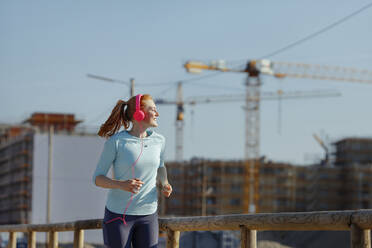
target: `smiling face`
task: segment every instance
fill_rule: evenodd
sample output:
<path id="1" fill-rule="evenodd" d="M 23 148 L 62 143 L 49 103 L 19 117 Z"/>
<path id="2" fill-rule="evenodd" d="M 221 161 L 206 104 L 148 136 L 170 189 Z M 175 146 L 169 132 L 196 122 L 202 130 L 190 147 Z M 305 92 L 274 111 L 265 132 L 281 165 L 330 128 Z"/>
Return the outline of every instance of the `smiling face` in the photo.
<path id="1" fill-rule="evenodd" d="M 143 100 L 144 105 L 142 109 L 143 110 L 145 114 L 145 119 L 142 121 L 145 123 L 150 127 L 157 127 L 158 125 L 157 120 L 157 116 L 158 118 L 159 114 L 157 111 L 156 105 L 152 99 L 147 99 L 149 100 Z"/>

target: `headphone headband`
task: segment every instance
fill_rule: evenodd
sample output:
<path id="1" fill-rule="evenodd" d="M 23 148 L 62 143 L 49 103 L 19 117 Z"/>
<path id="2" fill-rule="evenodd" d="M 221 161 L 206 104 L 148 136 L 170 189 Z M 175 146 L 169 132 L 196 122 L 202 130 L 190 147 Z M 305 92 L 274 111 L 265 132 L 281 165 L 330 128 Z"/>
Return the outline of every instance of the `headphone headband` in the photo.
<path id="1" fill-rule="evenodd" d="M 145 114 L 140 108 L 140 101 L 142 96 L 143 95 L 140 94 L 136 95 L 136 109 L 134 115 L 133 113 L 133 118 L 139 122 L 143 120 L 145 118 Z"/>
<path id="2" fill-rule="evenodd" d="M 137 95 L 136 96 L 136 112 L 140 110 L 140 101 L 142 96 L 143 95 L 139 94 Z"/>

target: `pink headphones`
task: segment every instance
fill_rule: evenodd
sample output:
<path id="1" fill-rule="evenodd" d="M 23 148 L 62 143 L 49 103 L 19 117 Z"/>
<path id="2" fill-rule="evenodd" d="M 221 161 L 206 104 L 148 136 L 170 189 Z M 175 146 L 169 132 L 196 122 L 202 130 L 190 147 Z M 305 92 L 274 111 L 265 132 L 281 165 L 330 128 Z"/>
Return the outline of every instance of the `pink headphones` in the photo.
<path id="1" fill-rule="evenodd" d="M 143 95 L 140 94 L 136 95 L 136 109 L 134 115 L 133 113 L 133 118 L 137 121 L 139 122 L 143 120 L 144 120 L 145 116 L 145 114 L 140 108 L 140 101 L 142 96 Z"/>

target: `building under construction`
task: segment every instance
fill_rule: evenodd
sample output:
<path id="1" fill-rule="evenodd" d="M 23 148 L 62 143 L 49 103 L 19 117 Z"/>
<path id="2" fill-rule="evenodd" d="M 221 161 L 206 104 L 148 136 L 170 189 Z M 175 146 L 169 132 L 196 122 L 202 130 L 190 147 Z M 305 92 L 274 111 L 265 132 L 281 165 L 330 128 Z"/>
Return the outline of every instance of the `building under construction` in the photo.
<path id="1" fill-rule="evenodd" d="M 32 184 L 31 180 L 32 176 L 32 162 L 33 158 L 32 153 L 32 133 L 30 129 L 18 126 L 8 127 L 2 124 L 2 132 L 0 138 L 0 220 L 0 224 L 13 223 L 28 223 L 30 218 L 30 212 L 32 188 Z"/>
<path id="2" fill-rule="evenodd" d="M 193 159 L 188 163 L 167 163 L 168 176 L 174 190 L 172 197 L 167 201 L 165 214 L 194 216 L 195 215 L 211 215 L 233 213 L 241 213 L 244 205 L 248 207 L 242 196 L 244 189 L 244 168 L 241 162 L 237 161 L 232 161 L 228 162 Z"/>
<path id="3" fill-rule="evenodd" d="M 334 143 L 336 150 L 335 154 L 336 156 L 335 166 L 340 166 L 361 165 L 372 164 L 372 139 L 368 138 L 346 138 L 348 139 L 342 139 Z"/>
<path id="4" fill-rule="evenodd" d="M 166 209 L 163 213 L 170 215 L 211 215 L 228 214 L 249 213 L 249 180 L 250 176 L 246 164 L 242 161 L 217 161 L 198 159 L 194 159 L 187 163 L 167 163 L 167 168 L 170 181 L 174 189 L 174 193 L 171 198 L 167 199 L 165 204 Z M 254 199 L 257 212 L 268 212 L 295 211 L 296 207 L 296 202 L 301 196 L 296 193 L 296 186 L 305 185 L 305 180 L 296 184 L 296 167 L 288 164 L 284 164 L 265 162 L 260 162 L 256 162 L 253 177 L 255 181 L 254 186 L 255 192 Z"/>
<path id="5" fill-rule="evenodd" d="M 372 139 L 365 139 L 347 138 L 334 143 L 335 149 L 335 164 L 323 163 L 310 166 L 299 166 L 262 160 L 255 163 L 254 176 L 254 185 L 256 212 L 279 212 L 302 211 L 333 210 L 372 208 L 372 164 L 370 158 L 372 158 Z M 164 208 L 161 213 L 169 215 L 211 215 L 241 213 L 248 213 L 249 185 L 249 169 L 243 161 L 215 161 L 199 159 L 194 159 L 189 162 L 177 163 L 178 162 L 167 163 L 169 179 L 175 190 L 173 195 L 162 204 Z"/>

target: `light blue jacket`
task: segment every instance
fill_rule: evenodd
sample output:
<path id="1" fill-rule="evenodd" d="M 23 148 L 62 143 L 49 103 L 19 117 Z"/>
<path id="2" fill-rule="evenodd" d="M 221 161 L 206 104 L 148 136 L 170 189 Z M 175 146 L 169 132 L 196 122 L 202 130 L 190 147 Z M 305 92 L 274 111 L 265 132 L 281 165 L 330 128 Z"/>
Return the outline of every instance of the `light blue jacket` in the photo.
<path id="1" fill-rule="evenodd" d="M 128 208 L 125 214 L 130 215 L 148 215 L 157 212 L 157 194 L 156 183 L 157 169 L 164 166 L 164 160 L 165 138 L 161 135 L 153 131 L 147 131 L 147 137 L 143 138 L 143 150 L 142 154 L 134 167 L 135 171 L 135 178 L 139 178 L 144 183 L 138 193 L 133 195 L 133 199 Z M 130 134 L 125 130 L 112 136 L 106 141 L 95 171 L 93 175 L 93 182 L 95 185 L 95 180 L 98 175 L 102 175 L 106 176 L 111 166 L 113 166 L 114 175 L 116 180 L 125 180 L 132 179 L 132 165 L 138 157 L 141 150 L 141 139 Z M 118 189 L 110 189 L 107 196 L 106 207 L 114 213 L 123 214 L 132 193 Z"/>

